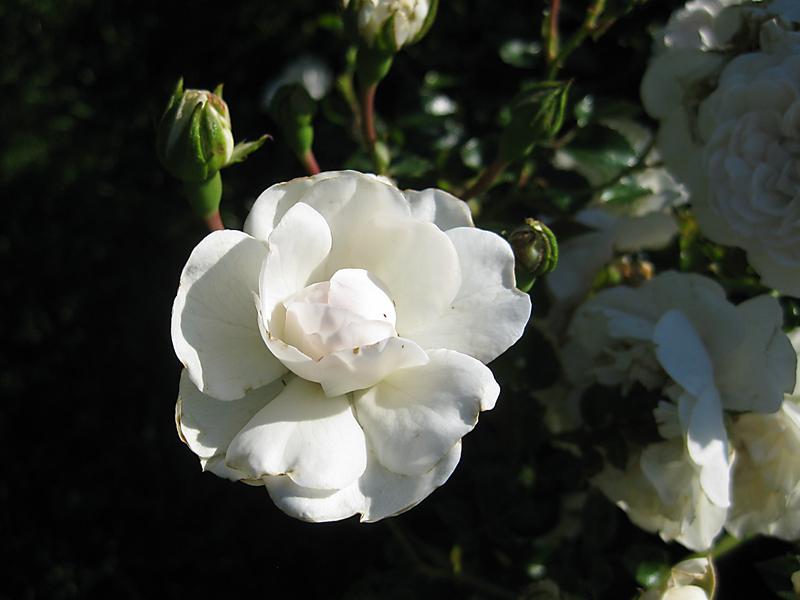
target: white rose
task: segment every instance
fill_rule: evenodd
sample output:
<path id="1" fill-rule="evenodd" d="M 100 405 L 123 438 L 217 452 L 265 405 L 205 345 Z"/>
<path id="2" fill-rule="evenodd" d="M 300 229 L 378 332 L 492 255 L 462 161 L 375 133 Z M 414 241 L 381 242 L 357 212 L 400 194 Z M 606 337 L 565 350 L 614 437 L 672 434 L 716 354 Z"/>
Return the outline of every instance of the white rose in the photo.
<path id="1" fill-rule="evenodd" d="M 442 191 L 404 192 L 375 177 L 352 172 L 334 172 L 275 185 L 258 197 L 243 230 L 211 233 L 194 249 L 183 272 L 173 310 L 172 335 L 176 353 L 185 366 L 176 413 L 179 432 L 207 470 L 230 479 L 265 485 L 274 502 L 288 514 L 309 521 L 332 521 L 358 513 L 371 522 L 403 511 L 421 501 L 448 478 L 459 461 L 461 438 L 475 426 L 479 411 L 493 408 L 499 389 L 486 364 L 520 338 L 530 313 L 530 299 L 515 288 L 512 249 L 496 234 L 474 228 L 466 204 Z"/>
<path id="2" fill-rule="evenodd" d="M 714 241 L 744 248 L 753 267 L 761 276 L 764 283 L 786 294 L 800 296 L 800 124 L 800 39 L 777 32 L 779 41 L 764 51 L 741 55 L 730 62 L 722 72 L 716 89 L 700 106 L 698 114 L 698 133 L 703 142 L 702 181 L 692 189 L 692 200 L 701 229 Z"/>
<path id="3" fill-rule="evenodd" d="M 600 292 L 578 308 L 568 330 L 569 341 L 563 349 L 562 362 L 572 384 L 585 388 L 592 384 L 619 386 L 625 395 L 636 382 L 651 391 L 659 391 L 663 398 L 653 413 L 663 442 L 653 443 L 632 458 L 625 473 L 609 467 L 596 479 L 596 484 L 643 528 L 659 532 L 665 540 L 674 539 L 695 550 L 707 549 L 721 529 L 731 502 L 730 481 L 733 455 L 725 424 L 725 411 L 770 413 L 779 410 L 784 393 L 794 388 L 796 357 L 788 338 L 781 332 L 782 314 L 778 302 L 769 296 L 758 297 L 735 306 L 728 302 L 721 287 L 709 279 L 694 275 L 666 272 L 637 288 L 616 287 Z"/>
<path id="4" fill-rule="evenodd" d="M 781 410 L 770 415 L 744 414 L 734 421 L 730 428 L 732 440 L 737 450 L 737 457 L 734 467 L 734 503 L 725 528 L 738 538 L 756 534 L 765 534 L 792 541 L 800 538 L 800 464 L 796 458 L 800 453 L 800 375 L 792 393 L 785 395 Z M 796 352 L 800 349 L 800 328 L 789 335 Z"/>
<path id="5" fill-rule="evenodd" d="M 698 34 L 706 42 L 688 43 L 689 35 L 677 35 L 675 44 L 666 44 L 655 54 L 642 81 L 641 94 L 646 110 L 660 121 L 658 145 L 668 167 L 690 188 L 692 202 L 702 231 L 715 242 L 743 248 L 765 284 L 787 294 L 800 295 L 800 246 L 795 215 L 800 209 L 798 151 L 800 116 L 798 65 L 800 35 L 791 31 L 800 20 L 800 5 L 793 1 L 780 1 L 732 6 L 720 12 L 715 2 L 672 15 L 676 23 L 685 17 L 695 24 L 701 13 L 713 35 Z M 759 51 L 737 55 L 748 47 L 733 47 L 732 40 L 755 37 L 759 37 Z"/>
<path id="6" fill-rule="evenodd" d="M 431 0 L 343 0 L 343 4 L 346 8 L 351 2 L 357 2 L 359 31 L 370 46 L 383 29 L 387 22 L 391 19 L 393 27 L 392 32 L 395 48 L 399 49 L 407 44 L 413 43 L 422 30 L 432 6 Z"/>
<path id="7" fill-rule="evenodd" d="M 684 560 L 673 567 L 666 582 L 658 588 L 649 590 L 640 596 L 640 600 L 709 600 L 714 594 L 716 579 L 713 567 L 708 557 Z"/>
<path id="8" fill-rule="evenodd" d="M 656 50 L 663 48 L 693 48 L 701 50 L 717 50 L 723 47 L 727 42 L 727 36 L 721 35 L 717 21 L 720 14 L 726 7 L 742 4 L 748 0 L 691 0 L 671 15 L 665 28 L 656 38 Z"/>

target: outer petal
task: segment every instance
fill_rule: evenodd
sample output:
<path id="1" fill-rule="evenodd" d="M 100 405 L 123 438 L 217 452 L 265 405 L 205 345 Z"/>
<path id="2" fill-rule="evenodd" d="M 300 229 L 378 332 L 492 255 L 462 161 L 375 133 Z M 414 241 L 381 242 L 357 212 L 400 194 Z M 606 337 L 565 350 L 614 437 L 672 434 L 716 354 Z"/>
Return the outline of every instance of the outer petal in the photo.
<path id="1" fill-rule="evenodd" d="M 231 400 L 243 397 L 248 391 L 262 386 L 273 381 L 285 372 L 283 365 L 269 352 L 259 333 L 257 311 L 253 301 L 253 294 L 258 288 L 258 274 L 268 249 L 260 242 L 241 232 L 226 230 L 209 234 L 193 251 L 182 273 L 179 287 L 172 314 L 172 339 L 177 356 L 186 367 L 193 382 L 204 393 L 222 400 Z"/>
<path id="2" fill-rule="evenodd" d="M 432 469 L 453 446 L 476 425 L 479 412 L 493 407 L 499 393 L 499 387 L 489 369 L 479 361 L 463 354 L 447 350 L 430 351 L 430 362 L 424 366 L 397 371 L 373 387 L 357 394 L 354 401 L 357 418 L 364 429 L 379 462 L 393 472 L 409 475 L 420 475 Z"/>
<path id="3" fill-rule="evenodd" d="M 531 304 L 529 296 L 515 289 L 514 258 L 510 247 L 502 238 L 488 231 L 471 228 L 460 227 L 447 231 L 448 236 L 457 250 L 462 276 L 462 284 L 454 300 L 441 314 L 403 333 L 427 349 L 446 348 L 466 354 L 486 363 L 496 358 L 520 338 L 530 316 Z"/>
<path id="4" fill-rule="evenodd" d="M 716 505 L 723 508 L 730 506 L 730 475 L 731 465 L 727 435 L 724 423 L 720 396 L 715 384 L 713 367 L 711 361 L 696 332 L 682 311 L 675 309 L 665 313 L 656 325 L 653 340 L 656 345 L 656 354 L 661 364 L 673 380 L 677 382 L 687 393 L 680 398 L 678 410 L 687 412 L 687 422 L 682 423 L 686 430 L 688 452 L 694 463 L 700 466 L 700 483 L 708 498 Z"/>
<path id="5" fill-rule="evenodd" d="M 259 294 L 261 313 L 269 321 L 276 306 L 283 300 L 318 279 L 320 272 L 331 249 L 331 234 L 325 219 L 314 209 L 303 203 L 298 203 L 291 208 L 270 235 L 268 243 L 269 251 L 259 275 Z"/>
<path id="6" fill-rule="evenodd" d="M 248 474 L 252 478 L 261 478 L 267 475 L 286 475 L 299 485 L 321 489 L 337 489 L 347 486 L 361 476 L 366 466 L 366 442 L 362 431 L 356 420 L 346 397 L 326 397 L 318 385 L 295 377 L 278 396 L 257 413 L 231 442 L 228 449 L 226 462 L 228 466 Z"/>
<path id="7" fill-rule="evenodd" d="M 461 444 L 459 441 L 432 470 L 417 476 L 400 475 L 383 468 L 370 452 L 366 470 L 358 481 L 343 489 L 334 491 L 318 490 L 299 486 L 286 477 L 267 477 L 265 481 L 269 494 L 278 507 L 291 516 L 305 521 L 318 522 L 338 521 L 360 512 L 362 522 L 373 522 L 404 512 L 419 503 L 448 479 L 457 466 L 461 453 Z"/>
<path id="8" fill-rule="evenodd" d="M 350 232 L 361 229 L 365 221 L 377 214 L 392 218 L 408 217 L 410 213 L 408 205 L 401 192 L 378 177 L 351 171 L 334 171 L 297 179 L 272 186 L 257 199 L 245 223 L 244 230 L 259 239 L 266 240 L 278 223 L 294 204 L 302 201 L 318 211 L 328 223 L 333 234 L 334 241 L 347 238 Z"/>
<path id="9" fill-rule="evenodd" d="M 473 227 L 474 225 L 468 204 L 456 197 L 440 189 L 430 188 L 421 191 L 407 190 L 403 192 L 410 205 L 412 216 L 423 221 L 431 222 L 444 231 L 458 227 Z"/>
<path id="10" fill-rule="evenodd" d="M 221 401 L 200 392 L 190 379 L 187 370 L 183 370 L 180 381 L 179 393 L 176 409 L 176 424 L 181 438 L 202 461 L 208 460 L 225 454 L 231 441 L 256 413 L 269 403 L 285 387 L 281 379 L 250 392 L 240 399 L 232 401 Z"/>
<path id="11" fill-rule="evenodd" d="M 345 243 L 341 244 L 332 251 L 328 266 L 330 273 L 340 268 L 355 267 L 364 268 L 386 285 L 389 295 L 396 305 L 397 320 L 396 326 L 399 336 L 408 337 L 405 332 L 433 320 L 453 301 L 462 283 L 458 254 L 448 236 L 432 223 L 421 222 L 410 218 L 387 218 L 377 216 L 362 227 L 349 233 Z"/>
<path id="12" fill-rule="evenodd" d="M 785 393 L 791 393 L 795 385 L 797 356 L 788 336 L 782 332 L 783 313 L 776 298 L 764 295 L 746 301 L 735 307 L 745 328 L 745 336 L 735 353 L 719 365 L 720 374 L 718 378 L 724 406 L 728 410 L 770 413 L 779 410 Z"/>
<path id="13" fill-rule="evenodd" d="M 335 396 L 370 387 L 397 370 L 427 364 L 428 355 L 414 342 L 405 338 L 394 337 L 363 347 L 338 351 L 317 360 L 312 359 L 296 348 L 274 337 L 267 337 L 267 343 L 270 349 L 282 362 L 288 368 L 302 378 L 319 383 L 327 395 Z"/>

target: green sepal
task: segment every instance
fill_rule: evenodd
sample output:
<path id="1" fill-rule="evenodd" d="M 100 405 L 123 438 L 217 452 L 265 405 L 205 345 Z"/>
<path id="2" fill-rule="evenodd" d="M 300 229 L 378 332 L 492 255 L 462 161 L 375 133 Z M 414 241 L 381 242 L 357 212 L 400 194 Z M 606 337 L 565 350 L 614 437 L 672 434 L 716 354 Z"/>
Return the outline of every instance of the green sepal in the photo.
<path id="1" fill-rule="evenodd" d="M 380 82 L 388 73 L 391 68 L 394 56 L 398 50 L 396 46 L 394 34 L 394 14 L 384 24 L 381 30 L 375 37 L 370 45 L 362 38 L 359 43 L 356 68 L 360 84 L 365 87 Z"/>
<path id="2" fill-rule="evenodd" d="M 229 161 L 224 167 L 227 167 L 233 164 L 242 162 L 251 154 L 260 148 L 268 140 L 272 138 L 270 134 L 265 134 L 253 142 L 244 141 L 240 142 L 235 145 Z"/>
<path id="3" fill-rule="evenodd" d="M 508 239 L 515 255 L 515 273 L 517 277 L 517 287 L 522 291 L 528 292 L 537 278 L 554 270 L 557 266 L 559 253 L 557 239 L 551 230 L 538 220 L 527 218 L 524 225 L 511 232 Z"/>
<path id="4" fill-rule="evenodd" d="M 192 209 L 199 218 L 206 219 L 218 211 L 222 195 L 222 184 L 220 172 L 216 172 L 206 180 L 199 182 L 184 182 L 183 187 L 184 193 Z"/>
<path id="5" fill-rule="evenodd" d="M 545 81 L 536 84 L 524 90 L 514 98 L 510 107 L 511 117 L 501 136 L 500 143 L 500 155 L 503 160 L 510 162 L 520 159 L 528 155 L 536 145 L 550 142 L 557 134 L 563 125 L 571 82 Z"/>
<path id="6" fill-rule="evenodd" d="M 438 10 L 439 0 L 431 0 L 428 13 L 418 34 L 406 44 L 409 45 L 414 44 L 420 41 L 428 32 L 431 28 L 435 20 Z"/>

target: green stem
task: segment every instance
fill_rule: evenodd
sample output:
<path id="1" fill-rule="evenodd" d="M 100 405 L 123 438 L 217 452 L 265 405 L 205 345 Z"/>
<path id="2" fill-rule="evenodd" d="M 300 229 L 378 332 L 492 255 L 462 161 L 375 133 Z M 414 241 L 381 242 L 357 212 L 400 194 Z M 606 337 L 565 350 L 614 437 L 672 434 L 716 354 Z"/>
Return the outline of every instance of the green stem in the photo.
<path id="1" fill-rule="evenodd" d="M 551 64 L 548 70 L 547 79 L 554 80 L 557 74 L 567 59 L 586 39 L 590 35 L 598 29 L 598 21 L 604 10 L 606 5 L 606 0 L 595 0 L 587 10 L 582 26 L 573 34 L 560 50 L 557 57 Z"/>
<path id="2" fill-rule="evenodd" d="M 558 57 L 560 44 L 559 35 L 558 23 L 560 8 L 560 0 L 551 0 L 550 9 L 548 17 L 547 48 L 546 58 L 548 67 L 551 67 Z"/>
<path id="3" fill-rule="evenodd" d="M 218 171 L 206 180 L 199 182 L 183 182 L 184 193 L 192 208 L 195 213 L 206 222 L 211 230 L 221 229 L 223 228 L 221 219 L 219 215 L 219 207 L 222 195 L 222 184 L 220 172 Z"/>

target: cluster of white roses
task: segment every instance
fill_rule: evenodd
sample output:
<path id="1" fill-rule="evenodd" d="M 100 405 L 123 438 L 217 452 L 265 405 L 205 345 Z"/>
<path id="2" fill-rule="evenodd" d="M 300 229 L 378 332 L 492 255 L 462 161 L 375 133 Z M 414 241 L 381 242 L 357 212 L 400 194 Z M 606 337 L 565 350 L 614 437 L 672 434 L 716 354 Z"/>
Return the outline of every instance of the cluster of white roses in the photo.
<path id="1" fill-rule="evenodd" d="M 175 350 L 184 367 L 175 417 L 181 437 L 200 458 L 203 468 L 228 479 L 265 486 L 275 503 L 288 514 L 308 521 L 332 521 L 360 513 L 363 520 L 373 521 L 402 512 L 422 500 L 449 477 L 459 461 L 462 437 L 476 425 L 479 412 L 493 408 L 500 389 L 486 365 L 520 338 L 532 310 L 529 297 L 515 288 L 514 258 L 508 243 L 497 235 L 474 227 L 466 204 L 441 190 L 401 191 L 382 178 L 351 172 L 331 172 L 272 186 L 258 198 L 241 232 L 228 230 L 211 233 L 193 251 L 183 271 L 173 310 L 172 335 Z"/>
<path id="2" fill-rule="evenodd" d="M 655 46 L 655 53 L 642 83 L 642 98 L 647 111 L 660 122 L 659 147 L 669 169 L 690 188 L 692 205 L 703 233 L 716 242 L 745 249 L 751 266 L 759 273 L 764 284 L 790 295 L 800 297 L 800 86 L 800 4 L 793 0 L 753 3 L 740 0 L 694 0 L 675 13 Z"/>
<path id="3" fill-rule="evenodd" d="M 666 271 L 638 288 L 620 286 L 601 291 L 578 308 L 570 324 L 561 357 L 567 377 L 575 388 L 590 395 L 583 402 L 591 402 L 591 385 L 616 387 L 623 396 L 637 385 L 661 397 L 651 414 L 658 435 L 649 443 L 631 444 L 627 464 L 622 470 L 608 464 L 593 482 L 641 528 L 659 533 L 664 540 L 676 540 L 692 550 L 707 550 L 723 528 L 738 536 L 763 532 L 790 540 L 800 536 L 800 468 L 795 457 L 800 442 L 799 397 L 790 395 L 795 390 L 797 358 L 789 338 L 781 330 L 782 312 L 777 301 L 769 296 L 759 296 L 735 306 L 727 300 L 723 289 L 709 278 Z"/>

